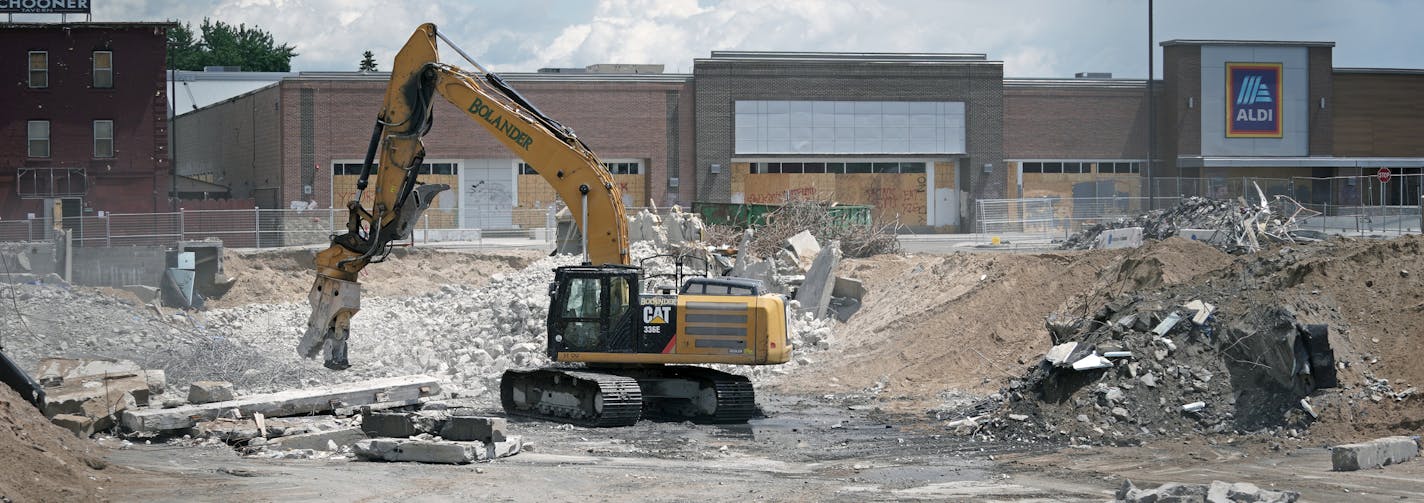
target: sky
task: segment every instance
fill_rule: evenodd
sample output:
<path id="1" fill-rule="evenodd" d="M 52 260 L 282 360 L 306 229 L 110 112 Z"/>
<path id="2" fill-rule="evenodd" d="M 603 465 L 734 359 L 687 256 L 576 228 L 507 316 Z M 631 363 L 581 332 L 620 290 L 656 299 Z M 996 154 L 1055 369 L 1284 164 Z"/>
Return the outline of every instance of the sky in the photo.
<path id="1" fill-rule="evenodd" d="M 296 48 L 294 71 L 356 70 L 363 51 L 373 50 L 380 69 L 387 69 L 394 54 L 420 23 L 431 22 L 484 66 L 498 72 L 531 72 L 544 67 L 580 67 L 600 63 L 662 63 L 668 73 L 691 73 L 693 60 L 718 50 L 981 53 L 1004 63 L 1006 77 L 1070 77 L 1078 71 L 1109 72 L 1119 78 L 1147 77 L 1147 0 L 595 0 L 93 0 L 95 21 L 180 21 L 198 25 L 204 17 L 263 29 Z M 1335 67 L 1424 68 L 1424 0 L 1156 0 L 1154 40 L 1211 39 L 1333 41 Z M 1156 76 L 1161 78 L 1160 47 L 1156 43 Z M 455 62 L 454 52 L 442 48 L 445 60 Z"/>

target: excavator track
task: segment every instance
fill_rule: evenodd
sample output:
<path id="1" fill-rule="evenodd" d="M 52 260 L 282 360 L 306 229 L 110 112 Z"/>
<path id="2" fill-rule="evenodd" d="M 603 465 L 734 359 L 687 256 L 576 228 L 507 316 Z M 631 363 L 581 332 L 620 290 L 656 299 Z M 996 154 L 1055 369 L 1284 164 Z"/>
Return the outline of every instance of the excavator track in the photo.
<path id="1" fill-rule="evenodd" d="M 692 419 L 697 422 L 724 423 L 743 423 L 753 417 L 756 411 L 754 390 L 751 383 L 746 377 L 701 367 L 669 367 L 674 375 L 698 381 L 702 387 L 710 389 L 715 395 L 715 404 L 712 414 L 702 414 Z"/>
<path id="2" fill-rule="evenodd" d="M 530 371 L 506 370 L 501 381 L 501 401 L 507 414 L 592 427 L 612 427 L 633 425 L 640 419 L 642 412 L 642 392 L 636 379 L 613 374 L 547 368 Z"/>

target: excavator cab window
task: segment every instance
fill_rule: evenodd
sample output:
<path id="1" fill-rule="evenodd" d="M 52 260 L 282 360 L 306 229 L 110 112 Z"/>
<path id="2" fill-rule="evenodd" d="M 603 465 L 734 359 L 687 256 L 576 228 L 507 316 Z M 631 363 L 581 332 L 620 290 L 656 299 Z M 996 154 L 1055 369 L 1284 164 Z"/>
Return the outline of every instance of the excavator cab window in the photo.
<path id="1" fill-rule="evenodd" d="M 559 274 L 553 287 L 554 296 L 551 306 L 550 335 L 554 340 L 552 345 L 562 351 L 598 352 L 621 352 L 633 350 L 634 319 L 632 305 L 637 296 L 636 274 L 619 271 L 596 270 Z"/>

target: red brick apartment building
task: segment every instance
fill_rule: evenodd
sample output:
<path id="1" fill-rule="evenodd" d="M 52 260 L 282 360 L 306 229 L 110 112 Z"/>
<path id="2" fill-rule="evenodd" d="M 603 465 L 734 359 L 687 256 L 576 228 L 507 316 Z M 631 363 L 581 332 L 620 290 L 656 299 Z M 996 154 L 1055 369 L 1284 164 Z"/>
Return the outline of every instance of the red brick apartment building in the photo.
<path id="1" fill-rule="evenodd" d="M 174 206 L 169 196 L 172 182 L 168 144 L 165 65 L 167 31 L 174 24 L 149 22 L 87 23 L 0 23 L 0 82 L 5 88 L 0 114 L 0 220 L 47 217 L 55 200 L 62 200 L 63 217 L 92 216 L 99 212 L 122 213 L 171 211 Z"/>

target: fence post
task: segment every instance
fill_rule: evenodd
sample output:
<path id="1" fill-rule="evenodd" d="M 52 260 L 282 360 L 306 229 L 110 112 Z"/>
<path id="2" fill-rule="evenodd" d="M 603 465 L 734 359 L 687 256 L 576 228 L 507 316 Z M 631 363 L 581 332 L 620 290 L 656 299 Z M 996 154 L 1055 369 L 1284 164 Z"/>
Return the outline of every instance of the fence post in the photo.
<path id="1" fill-rule="evenodd" d="M 1420 195 L 1420 212 L 1419 210 L 1420 217 L 1420 226 L 1419 231 L 1424 234 L 1424 195 Z"/>
<path id="2" fill-rule="evenodd" d="M 111 236 L 111 218 L 106 214 L 104 218 L 105 224 L 106 247 L 112 247 Z"/>
<path id="3" fill-rule="evenodd" d="M 255 236 L 254 245 L 255 248 L 261 248 L 260 237 L 260 207 L 254 207 L 254 238 Z"/>
<path id="4" fill-rule="evenodd" d="M 423 214 L 422 217 L 423 217 L 425 230 L 424 231 L 424 243 L 428 245 L 430 241 L 429 235 L 430 231 L 429 222 L 429 214 Z"/>
<path id="5" fill-rule="evenodd" d="M 184 208 L 179 207 L 178 221 L 179 241 L 183 241 L 184 237 L 185 219 L 185 212 Z"/>

